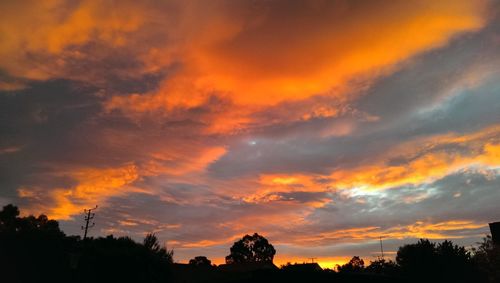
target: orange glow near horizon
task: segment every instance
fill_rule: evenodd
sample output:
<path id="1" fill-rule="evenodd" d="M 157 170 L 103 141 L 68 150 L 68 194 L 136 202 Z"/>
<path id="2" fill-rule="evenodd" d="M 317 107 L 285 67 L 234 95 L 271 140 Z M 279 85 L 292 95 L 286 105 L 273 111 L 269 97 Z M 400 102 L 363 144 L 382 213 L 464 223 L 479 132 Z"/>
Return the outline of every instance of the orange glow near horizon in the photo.
<path id="1" fill-rule="evenodd" d="M 339 256 L 337 257 L 315 257 L 313 261 L 317 263 L 324 269 L 335 269 L 337 265 L 342 265 L 348 262 L 353 257 L 343 256 Z M 295 263 L 310 263 L 312 259 L 308 258 L 299 257 L 291 255 L 277 255 L 273 262 L 277 267 L 282 267 L 280 266 L 285 265 L 288 263 L 294 264 Z M 225 264 L 225 258 L 211 258 L 212 264 L 218 265 Z M 368 258 L 366 263 L 370 263 L 369 262 Z"/>

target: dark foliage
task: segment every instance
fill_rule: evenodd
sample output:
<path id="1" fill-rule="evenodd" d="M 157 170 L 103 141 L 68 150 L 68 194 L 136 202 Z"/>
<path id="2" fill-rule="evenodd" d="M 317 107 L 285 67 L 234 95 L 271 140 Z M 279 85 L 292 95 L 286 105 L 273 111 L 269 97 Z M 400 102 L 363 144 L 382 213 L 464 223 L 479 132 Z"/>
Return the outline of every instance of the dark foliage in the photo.
<path id="1" fill-rule="evenodd" d="M 273 246 L 269 243 L 267 239 L 260 235 L 256 233 L 252 235 L 246 235 L 241 239 L 233 244 L 233 245 L 230 249 L 230 254 L 226 258 L 226 263 L 230 264 L 237 263 L 265 262 L 272 262 L 276 252 Z"/>
<path id="2" fill-rule="evenodd" d="M 360 273 L 364 271 L 364 261 L 358 256 L 354 256 L 349 262 L 343 265 L 337 265 L 337 269 L 339 273 Z"/>
<path id="3" fill-rule="evenodd" d="M 298 272 L 302 273 L 307 272 L 312 272 L 323 271 L 318 263 L 296 263 L 292 264 L 288 261 L 287 264 L 280 266 L 280 269 L 284 271 L 294 272 L 298 273 Z"/>
<path id="4" fill-rule="evenodd" d="M 499 249 L 492 242 L 490 237 L 487 237 L 481 245 L 471 253 L 463 247 L 454 244 L 450 241 L 446 240 L 440 243 L 434 243 L 426 239 L 420 239 L 417 243 L 405 245 L 399 248 L 395 262 L 389 260 L 381 259 L 373 261 L 366 267 L 364 267 L 364 261 L 355 255 L 349 262 L 341 266 L 337 266 L 338 274 L 347 276 L 356 275 L 379 275 L 384 276 L 378 278 L 393 279 L 398 279 L 407 282 L 420 282 L 424 281 L 439 282 L 499 282 L 500 262 Z"/>
<path id="5" fill-rule="evenodd" d="M 210 267 L 212 266 L 211 262 L 207 257 L 203 256 L 196 256 L 196 257 L 190 260 L 189 263 L 191 265 L 198 267 Z"/>
<path id="6" fill-rule="evenodd" d="M 445 241 L 436 245 L 428 240 L 421 239 L 415 244 L 410 244 L 399 248 L 397 255 L 396 260 L 401 269 L 401 272 L 404 277 L 413 279 L 414 281 L 418 281 L 428 279 L 458 282 L 479 282 L 476 269 L 470 254 L 465 248 L 455 245 L 450 241 Z"/>
<path id="7" fill-rule="evenodd" d="M 50 279 L 55 282 L 63 282 L 65 278 L 69 278 L 70 274 L 70 257 L 69 250 L 75 246 L 77 242 L 76 238 L 68 237 L 60 230 L 57 222 L 49 219 L 44 215 L 23 217 L 19 217 L 19 212 L 18 208 L 12 205 L 6 205 L 0 213 L 0 273 L 4 279 L 8 278 L 10 282 L 33 282 L 42 278 Z"/>
<path id="8" fill-rule="evenodd" d="M 477 248 L 473 249 L 474 254 L 473 259 L 482 276 L 490 282 L 500 282 L 500 246 L 493 244 L 492 237 L 488 235 L 479 245 Z"/>
<path id="9" fill-rule="evenodd" d="M 147 248 L 154 254 L 159 258 L 163 260 L 168 262 L 173 263 L 173 257 L 174 251 L 172 250 L 167 250 L 165 247 L 161 247 L 161 246 L 158 239 L 154 233 L 150 233 L 148 234 L 147 234 L 143 241 L 143 246 Z"/>
<path id="10" fill-rule="evenodd" d="M 378 274 L 390 276 L 398 276 L 399 274 L 399 267 L 394 261 L 390 260 L 386 260 L 382 258 L 383 259 L 378 259 L 374 261 L 371 261 L 369 265 L 364 270 L 368 273 L 374 274 Z"/>
<path id="11" fill-rule="evenodd" d="M 294 270 L 260 270 L 250 274 L 245 278 L 236 280 L 218 281 L 217 282 L 247 283 L 254 282 L 276 282 L 299 283 L 309 282 L 314 283 L 330 283 L 334 282 L 343 283 L 389 283 L 404 282 L 397 279 L 383 276 L 361 273 L 337 273 L 330 271 L 302 271 L 298 272 Z"/>
<path id="12" fill-rule="evenodd" d="M 2 282 L 17 282 L 21 283 L 42 282 L 168 282 L 170 275 L 170 265 L 172 261 L 172 253 L 161 247 L 149 237 L 145 242 L 154 244 L 149 246 L 137 243 L 129 238 L 117 238 L 110 236 L 103 238 L 81 240 L 79 237 L 67 237 L 59 228 L 58 221 L 50 220 L 44 215 L 20 217 L 18 208 L 7 204 L 0 213 L 0 271 Z"/>
<path id="13" fill-rule="evenodd" d="M 157 251 L 153 251 L 148 247 L 133 241 L 132 239 L 125 237 L 116 238 L 111 235 L 104 238 L 100 238 L 94 239 L 84 242 L 84 249 L 80 256 L 77 273 L 77 278 L 82 278 L 90 282 L 94 281 L 109 282 L 164 282 L 168 279 L 169 271 L 168 267 L 171 262 L 171 258 L 165 257 L 165 253 L 161 249 Z"/>

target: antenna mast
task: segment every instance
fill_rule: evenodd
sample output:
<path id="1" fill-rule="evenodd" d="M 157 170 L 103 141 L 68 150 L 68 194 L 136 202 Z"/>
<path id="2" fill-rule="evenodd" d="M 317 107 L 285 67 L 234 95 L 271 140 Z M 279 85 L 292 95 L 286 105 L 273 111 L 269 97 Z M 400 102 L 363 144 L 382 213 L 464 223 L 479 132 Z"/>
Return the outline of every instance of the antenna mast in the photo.
<path id="1" fill-rule="evenodd" d="M 382 237 L 379 237 L 380 241 L 381 256 L 383 260 L 384 258 L 384 254 L 382 241 Z"/>

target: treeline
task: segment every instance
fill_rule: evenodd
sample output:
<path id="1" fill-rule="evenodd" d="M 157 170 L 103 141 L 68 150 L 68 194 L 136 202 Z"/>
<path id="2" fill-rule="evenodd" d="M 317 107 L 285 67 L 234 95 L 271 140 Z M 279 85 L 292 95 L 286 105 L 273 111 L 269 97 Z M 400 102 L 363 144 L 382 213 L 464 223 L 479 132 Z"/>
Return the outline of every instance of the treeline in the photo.
<path id="1" fill-rule="evenodd" d="M 12 205 L 6 205 L 0 213 L 0 282 L 24 283 L 41 282 L 169 282 L 171 278 L 171 266 L 173 262 L 173 252 L 161 247 L 155 235 L 151 234 L 147 235 L 142 243 L 138 243 L 127 237 L 121 237 L 117 238 L 111 235 L 106 237 L 82 239 L 78 236 L 66 236 L 60 229 L 57 221 L 48 219 L 45 215 L 20 217 L 18 208 Z"/>
<path id="2" fill-rule="evenodd" d="M 277 282 L 420 282 L 425 281 L 438 282 L 500 282 L 500 248 L 493 244 L 491 237 L 487 237 L 474 249 L 468 250 L 449 241 L 437 243 L 422 239 L 416 243 L 405 245 L 399 248 L 395 261 L 380 258 L 367 264 L 363 259 L 355 256 L 346 264 L 337 266 L 336 270 L 324 270 L 313 264 L 287 264 L 277 268 L 272 263 L 276 250 L 261 234 L 246 235 L 232 246 L 225 265 L 215 266 L 204 256 L 195 257 L 186 265 L 173 264 L 173 251 L 161 246 L 155 234 L 147 234 L 142 243 L 138 243 L 127 237 L 116 237 L 112 236 L 82 239 L 78 236 L 66 236 L 60 229 L 57 221 L 48 219 L 45 215 L 21 217 L 18 208 L 12 205 L 6 205 L 0 212 L 0 277 L 2 282 L 26 283 L 35 282 Z"/>
<path id="3" fill-rule="evenodd" d="M 396 278 L 404 278 L 411 281 L 420 282 L 428 280 L 444 282 L 500 282 L 500 252 L 499 247 L 494 246 L 490 236 L 487 236 L 479 246 L 470 251 L 461 246 L 455 245 L 450 241 L 446 240 L 440 243 L 434 243 L 426 239 L 420 239 L 417 243 L 404 245 L 398 249 L 395 261 L 380 258 L 371 262 L 366 267 L 364 260 L 355 256 L 347 263 L 337 267 L 337 272 L 345 274 L 379 274 Z"/>

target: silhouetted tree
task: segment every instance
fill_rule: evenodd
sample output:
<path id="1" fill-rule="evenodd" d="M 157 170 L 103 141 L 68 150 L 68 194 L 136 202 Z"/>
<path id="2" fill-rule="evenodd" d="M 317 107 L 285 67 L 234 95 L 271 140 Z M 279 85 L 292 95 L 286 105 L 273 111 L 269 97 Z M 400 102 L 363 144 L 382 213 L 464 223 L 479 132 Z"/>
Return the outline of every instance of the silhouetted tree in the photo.
<path id="1" fill-rule="evenodd" d="M 233 244 L 233 245 L 230 249 L 230 254 L 226 258 L 226 263 L 230 264 L 237 263 L 264 262 L 272 262 L 276 252 L 273 246 L 269 243 L 267 239 L 260 235 L 255 232 L 252 236 L 246 235 L 241 239 Z"/>
<path id="2" fill-rule="evenodd" d="M 19 209 L 15 206 L 11 204 L 7 204 L 9 205 L 4 206 L 2 210 L 1 212 L 0 210 L 0 227 L 1 231 L 6 231 L 9 229 L 13 229 L 15 224 L 18 220 L 17 218 L 19 215 Z"/>
<path id="3" fill-rule="evenodd" d="M 465 278 L 471 278 L 474 271 L 474 267 L 472 259 L 470 252 L 461 246 L 455 245 L 450 241 L 446 240 L 436 245 L 436 251 L 438 258 L 439 268 L 441 273 L 445 274 L 448 278 L 457 280 Z"/>
<path id="4" fill-rule="evenodd" d="M 57 221 L 48 219 L 46 215 L 19 217 L 19 209 L 12 205 L 7 205 L 0 212 L 0 277 L 2 282 L 86 282 L 167 282 L 170 278 L 170 268 L 172 261 L 172 253 L 159 246 L 156 237 L 148 237 L 144 244 L 137 243 L 128 237 L 116 238 L 110 236 L 103 238 L 87 238 L 86 242 L 77 237 L 68 237 L 60 229 Z"/>
<path id="5" fill-rule="evenodd" d="M 337 265 L 337 268 L 338 272 L 343 273 L 359 273 L 364 271 L 364 261 L 358 256 L 354 256 L 349 262 L 343 265 Z"/>
<path id="6" fill-rule="evenodd" d="M 401 267 L 403 273 L 407 275 L 416 277 L 427 276 L 428 273 L 434 274 L 438 270 L 437 260 L 437 256 L 435 246 L 435 244 L 426 239 L 420 239 L 417 243 L 405 245 L 399 248 L 397 253 L 396 260 L 397 264 Z"/>
<path id="7" fill-rule="evenodd" d="M 49 220 L 46 215 L 19 217 L 19 210 L 16 206 L 10 205 L 6 205 L 0 212 L 0 267 L 3 281 L 28 282 L 49 280 L 52 282 L 63 282 L 70 272 L 68 252 L 70 245 L 77 240 L 66 236 L 59 228 L 57 221 Z M 59 272 L 53 272 L 54 268 Z"/>
<path id="8" fill-rule="evenodd" d="M 81 256 L 78 268 L 78 278 L 83 281 L 116 282 L 164 282 L 169 279 L 171 263 L 171 259 L 165 257 L 161 248 L 155 251 L 143 244 L 137 243 L 128 237 L 122 237 L 116 238 L 112 235 L 105 237 L 101 237 L 94 239 L 86 239 L 84 251 Z"/>
<path id="9" fill-rule="evenodd" d="M 207 257 L 203 256 L 196 256 L 196 257 L 190 260 L 189 263 L 191 265 L 198 267 L 210 267 L 212 266 L 211 262 Z"/>
<path id="10" fill-rule="evenodd" d="M 143 241 L 143 245 L 157 255 L 173 264 L 173 256 L 174 252 L 173 250 L 169 250 L 168 251 L 166 247 L 161 247 L 161 246 L 158 239 L 154 233 L 148 233 L 144 239 Z"/>
<path id="11" fill-rule="evenodd" d="M 143 245 L 147 248 L 156 253 L 160 251 L 161 250 L 161 246 L 158 240 L 158 239 L 154 233 L 148 233 L 144 239 L 143 241 Z"/>
<path id="12" fill-rule="evenodd" d="M 479 271 L 484 277 L 488 282 L 500 282 L 500 246 L 495 246 L 490 235 L 488 235 L 480 242 L 478 247 L 473 249 L 473 260 L 477 267 Z"/>
<path id="13" fill-rule="evenodd" d="M 477 276 L 470 254 L 465 248 L 455 245 L 450 241 L 445 241 L 436 245 L 428 240 L 421 239 L 415 244 L 410 244 L 399 248 L 396 259 L 401 268 L 402 273 L 408 278 L 416 280 L 427 280 L 431 279 L 436 280 L 443 280 L 455 282 L 479 282 Z"/>
<path id="14" fill-rule="evenodd" d="M 390 260 L 380 259 L 378 259 L 374 261 L 371 261 L 369 265 L 365 268 L 366 271 L 370 273 L 377 274 L 389 275 L 393 276 L 398 274 L 399 268 L 399 267 L 394 261 Z"/>

